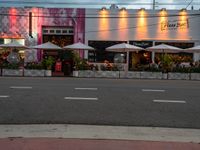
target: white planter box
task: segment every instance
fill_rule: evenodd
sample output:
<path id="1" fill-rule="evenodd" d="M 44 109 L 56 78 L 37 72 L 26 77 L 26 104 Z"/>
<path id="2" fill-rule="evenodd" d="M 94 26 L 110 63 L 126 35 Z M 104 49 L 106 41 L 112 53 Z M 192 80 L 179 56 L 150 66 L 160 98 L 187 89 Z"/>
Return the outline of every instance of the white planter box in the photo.
<path id="1" fill-rule="evenodd" d="M 166 79 L 167 81 L 168 77 L 168 73 L 162 73 L 162 79 Z"/>
<path id="2" fill-rule="evenodd" d="M 90 78 L 91 77 L 95 77 L 95 71 L 88 70 L 84 70 L 82 71 L 78 71 L 78 76 L 81 77 L 85 77 Z"/>
<path id="3" fill-rule="evenodd" d="M 182 80 L 189 80 L 190 78 L 190 74 L 188 73 L 175 73 L 169 72 L 168 75 L 168 79 Z"/>
<path id="4" fill-rule="evenodd" d="M 95 77 L 100 78 L 119 78 L 119 74 L 120 76 L 119 71 L 96 71 L 95 73 Z"/>
<path id="5" fill-rule="evenodd" d="M 141 72 L 141 79 L 162 79 L 163 78 L 162 73 L 163 72 Z"/>
<path id="6" fill-rule="evenodd" d="M 23 76 L 23 69 L 2 69 L 2 76 Z"/>
<path id="7" fill-rule="evenodd" d="M 76 77 L 87 77 L 106 78 L 122 78 L 139 79 L 166 79 L 185 80 L 200 80 L 200 73 L 177 73 L 171 72 L 167 73 L 157 72 L 140 72 L 130 71 L 126 73 L 124 72 L 126 71 L 88 71 L 90 70 L 84 71 L 85 70 L 81 71 L 73 71 L 73 76 Z"/>
<path id="8" fill-rule="evenodd" d="M 79 71 L 73 71 L 73 77 L 87 77 L 85 78 L 95 77 L 95 71 L 86 70 L 83 70 Z"/>
<path id="9" fill-rule="evenodd" d="M 126 74 L 125 71 L 120 71 L 120 78 L 124 78 L 135 79 L 140 79 L 141 73 L 142 72 L 132 71 L 128 71 Z"/>
<path id="10" fill-rule="evenodd" d="M 79 73 L 79 71 L 73 71 L 73 77 L 78 77 Z"/>
<path id="11" fill-rule="evenodd" d="M 92 77 L 101 78 L 119 78 L 119 71 L 94 71 L 86 70 L 83 70 L 79 71 L 73 71 L 73 76 L 76 77 L 84 77 L 88 78 Z"/>
<path id="12" fill-rule="evenodd" d="M 200 80 L 200 73 L 191 73 L 191 80 Z"/>
<path id="13" fill-rule="evenodd" d="M 45 70 L 44 76 L 45 75 L 47 77 L 51 77 L 52 75 L 52 71 L 50 70 Z"/>
<path id="14" fill-rule="evenodd" d="M 25 69 L 24 72 L 24 76 L 25 76 L 38 77 L 36 76 L 44 77 L 45 73 L 45 70 L 29 69 Z"/>

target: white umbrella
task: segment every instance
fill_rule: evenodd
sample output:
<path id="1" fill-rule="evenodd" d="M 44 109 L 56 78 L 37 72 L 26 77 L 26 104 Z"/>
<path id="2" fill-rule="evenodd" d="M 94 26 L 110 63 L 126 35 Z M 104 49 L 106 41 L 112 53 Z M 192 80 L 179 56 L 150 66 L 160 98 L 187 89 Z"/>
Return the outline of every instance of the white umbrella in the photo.
<path id="1" fill-rule="evenodd" d="M 145 50 L 152 52 L 161 53 L 176 53 L 183 52 L 183 50 L 177 47 L 172 46 L 165 44 L 159 44 L 161 45 L 151 46 L 153 47 L 149 47 Z"/>
<path id="2" fill-rule="evenodd" d="M 189 48 L 183 51 L 186 51 L 184 52 L 195 53 L 200 53 L 200 45 L 199 45 L 197 46 L 196 46 Z"/>
<path id="3" fill-rule="evenodd" d="M 29 48 L 23 45 L 18 43 L 19 42 L 13 41 L 15 42 L 11 42 L 6 44 L 1 44 L 0 47 L 3 48 L 21 48 L 19 49 Z"/>
<path id="4" fill-rule="evenodd" d="M 12 42 L 5 44 L 1 44 L 0 47 L 3 48 L 12 48 L 13 50 L 16 49 L 22 49 L 29 48 L 23 45 L 18 43 L 19 42 L 13 41 Z M 14 63 L 12 62 L 17 63 L 20 61 L 19 54 L 15 52 L 11 52 L 8 56 L 7 59 L 10 63 Z"/>
<path id="5" fill-rule="evenodd" d="M 162 58 L 161 62 L 163 62 L 164 57 L 164 53 L 179 53 L 185 51 L 183 49 L 176 47 L 165 44 L 162 44 L 158 45 L 146 48 L 146 50 L 151 52 L 162 53 Z"/>
<path id="6" fill-rule="evenodd" d="M 48 42 L 38 45 L 30 47 L 30 48 L 37 49 L 51 50 L 61 50 L 62 48 L 50 42 Z"/>
<path id="7" fill-rule="evenodd" d="M 64 49 L 77 50 L 96 50 L 94 48 L 84 44 L 80 42 L 76 43 L 73 44 L 69 45 L 68 45 L 62 48 Z"/>
<path id="8" fill-rule="evenodd" d="M 106 48 L 107 51 L 116 52 L 128 52 L 133 51 L 131 52 L 136 51 L 143 50 L 143 48 L 132 45 L 125 43 L 120 43 L 122 44 L 117 44 Z"/>
<path id="9" fill-rule="evenodd" d="M 193 53 L 193 62 L 194 61 L 195 61 L 199 60 L 199 54 L 197 55 L 195 54 L 194 53 L 200 53 L 200 45 L 196 46 L 183 50 L 185 51 L 183 52 L 189 53 Z M 198 55 L 198 59 L 197 58 Z"/>
<path id="10" fill-rule="evenodd" d="M 143 50 L 143 48 L 132 45 L 125 43 L 120 43 L 122 44 L 117 44 L 106 48 L 107 51 L 114 52 L 126 52 L 127 54 L 126 64 L 127 66 L 125 71 L 127 72 L 128 71 L 129 57 L 129 52 L 140 51 L 138 50 Z"/>

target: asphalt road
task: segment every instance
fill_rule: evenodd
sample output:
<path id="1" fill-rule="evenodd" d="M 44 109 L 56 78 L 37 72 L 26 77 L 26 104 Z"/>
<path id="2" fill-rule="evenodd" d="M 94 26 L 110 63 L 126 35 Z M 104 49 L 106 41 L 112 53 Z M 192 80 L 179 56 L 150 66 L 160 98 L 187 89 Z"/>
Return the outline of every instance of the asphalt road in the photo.
<path id="1" fill-rule="evenodd" d="M 0 124 L 17 124 L 42 123 L 40 124 L 53 123 L 82 124 L 109 125 L 140 126 L 165 127 L 190 128 L 200 128 L 200 81 L 168 80 L 143 80 L 121 79 L 101 79 L 67 78 L 25 78 L 21 77 L 17 78 L 9 77 L 0 77 Z"/>

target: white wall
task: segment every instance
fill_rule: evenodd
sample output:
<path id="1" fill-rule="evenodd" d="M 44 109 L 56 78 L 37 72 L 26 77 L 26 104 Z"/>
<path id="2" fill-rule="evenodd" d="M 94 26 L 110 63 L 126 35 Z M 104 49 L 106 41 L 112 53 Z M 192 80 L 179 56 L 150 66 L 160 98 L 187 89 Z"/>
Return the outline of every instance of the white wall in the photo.
<path id="1" fill-rule="evenodd" d="M 152 11 L 154 10 L 146 10 L 147 17 L 138 17 L 138 10 L 127 10 L 129 18 L 118 18 L 119 14 L 120 16 L 119 10 L 108 10 L 107 16 L 110 17 L 112 16 L 117 18 L 99 18 L 100 10 L 98 9 L 86 9 L 86 14 L 85 37 L 85 41 L 87 44 L 88 40 L 102 40 L 117 41 L 140 40 L 171 40 L 169 41 L 178 40 L 187 40 L 191 41 L 192 40 L 197 41 L 195 40 L 200 40 L 200 29 L 199 31 L 200 23 L 200 15 L 194 15 L 195 14 L 200 14 L 200 11 L 187 11 L 188 25 L 185 29 L 175 28 L 161 31 L 161 18 L 159 15 L 160 11 L 158 10 Z M 181 19 L 178 10 L 171 10 L 167 11 L 168 15 L 167 20 L 172 23 L 180 22 Z M 179 15 L 179 16 L 172 16 L 173 15 Z M 95 18 L 88 18 L 93 17 Z"/>

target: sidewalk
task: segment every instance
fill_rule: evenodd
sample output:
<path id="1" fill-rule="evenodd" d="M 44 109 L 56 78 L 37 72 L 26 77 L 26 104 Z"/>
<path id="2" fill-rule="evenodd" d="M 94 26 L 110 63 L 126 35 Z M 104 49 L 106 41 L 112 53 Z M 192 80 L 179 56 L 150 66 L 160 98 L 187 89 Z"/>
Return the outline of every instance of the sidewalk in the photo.
<path id="1" fill-rule="evenodd" d="M 0 149 L 3 150 L 199 150 L 200 148 L 200 144 L 190 143 L 166 142 L 160 142 L 140 141 L 120 140 L 91 140 L 75 139 L 71 139 L 43 138 L 31 139 L 33 138 L 29 139 L 0 139 Z"/>
<path id="2" fill-rule="evenodd" d="M 154 150 L 165 150 L 163 149 L 172 150 L 200 150 L 200 130 L 196 129 L 185 129 L 163 128 L 139 127 L 131 127 L 109 126 L 78 125 L 65 125 L 57 124 L 55 125 L 0 125 L 0 149 L 5 150 L 62 150 L 66 149 L 73 150 L 124 150 L 141 150 L 145 149 Z"/>

